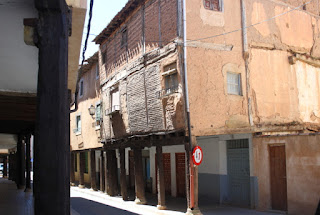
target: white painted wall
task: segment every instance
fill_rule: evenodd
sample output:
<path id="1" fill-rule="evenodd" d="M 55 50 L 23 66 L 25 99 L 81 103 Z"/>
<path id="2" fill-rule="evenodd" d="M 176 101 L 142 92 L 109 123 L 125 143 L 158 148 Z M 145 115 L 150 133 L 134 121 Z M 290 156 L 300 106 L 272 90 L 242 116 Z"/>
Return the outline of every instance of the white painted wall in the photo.
<path id="1" fill-rule="evenodd" d="M 0 9 L 1 30 L 0 39 L 0 62 L 1 68 L 0 91 L 6 91 L 25 92 L 36 93 L 37 87 L 38 63 L 38 49 L 33 46 L 29 46 L 24 43 L 24 33 L 23 18 L 38 18 L 37 12 L 34 6 L 34 1 L 30 0 L 19 0 L 17 1 L 10 1 L 2 2 Z"/>
<path id="2" fill-rule="evenodd" d="M 203 150 L 204 155 L 202 164 L 198 167 L 199 173 L 227 175 L 227 140 L 242 139 L 249 139 L 249 154 L 250 172 L 250 176 L 253 176 L 253 159 L 252 134 L 232 134 L 228 135 L 208 136 L 197 137 L 198 144 Z"/>
<path id="3" fill-rule="evenodd" d="M 177 196 L 176 174 L 176 168 L 175 157 L 175 153 L 185 153 L 185 150 L 184 145 L 177 145 L 175 146 L 164 146 L 162 150 L 164 154 L 165 153 L 170 153 L 171 169 L 171 195 L 175 197 Z M 155 161 L 156 147 L 151 147 L 150 150 L 150 174 L 153 180 L 152 181 L 152 187 L 153 193 L 156 193 L 156 176 Z"/>

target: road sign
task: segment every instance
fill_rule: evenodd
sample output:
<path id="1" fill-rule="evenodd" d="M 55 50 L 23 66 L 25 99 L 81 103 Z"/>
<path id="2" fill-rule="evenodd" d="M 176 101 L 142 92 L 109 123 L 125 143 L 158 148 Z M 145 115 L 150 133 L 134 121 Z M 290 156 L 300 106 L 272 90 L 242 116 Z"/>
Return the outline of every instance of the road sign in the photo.
<path id="1" fill-rule="evenodd" d="M 195 146 L 192 153 L 193 163 L 196 165 L 200 165 L 203 159 L 203 152 L 201 147 L 200 146 L 196 146 L 196 148 Z"/>

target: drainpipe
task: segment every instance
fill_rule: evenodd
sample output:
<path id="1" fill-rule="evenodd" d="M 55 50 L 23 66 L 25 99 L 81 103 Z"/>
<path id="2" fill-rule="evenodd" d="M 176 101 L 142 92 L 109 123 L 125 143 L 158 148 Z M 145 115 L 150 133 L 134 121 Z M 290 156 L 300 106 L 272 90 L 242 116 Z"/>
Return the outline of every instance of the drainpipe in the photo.
<path id="1" fill-rule="evenodd" d="M 186 0 L 183 0 L 183 50 L 184 56 L 183 56 L 184 84 L 184 90 L 186 107 L 187 121 L 188 130 L 189 142 L 189 158 L 190 164 L 189 162 L 190 174 L 190 209 L 194 209 L 194 180 L 193 167 L 193 162 L 191 158 L 192 156 L 192 136 L 191 132 L 190 113 L 189 99 L 188 88 L 187 67 L 187 48 L 186 44 L 187 40 L 187 34 L 186 29 L 187 25 L 186 20 Z"/>
<path id="2" fill-rule="evenodd" d="M 75 108 L 72 110 L 70 110 L 70 113 L 73 113 L 77 111 L 78 109 L 78 98 L 79 84 L 78 85 L 79 79 L 79 77 L 80 69 L 77 74 L 76 91 L 75 89 L 75 100 L 74 105 L 75 103 Z"/>
<path id="3" fill-rule="evenodd" d="M 241 23 L 242 33 L 243 51 L 243 56 L 245 63 L 246 81 L 246 95 L 248 103 L 248 115 L 250 126 L 253 126 L 252 108 L 251 99 L 249 96 L 250 86 L 249 80 L 250 78 L 250 72 L 248 67 L 249 61 L 248 63 L 249 54 L 248 49 L 247 34 L 246 19 L 246 15 L 245 0 L 240 0 L 241 4 Z"/>

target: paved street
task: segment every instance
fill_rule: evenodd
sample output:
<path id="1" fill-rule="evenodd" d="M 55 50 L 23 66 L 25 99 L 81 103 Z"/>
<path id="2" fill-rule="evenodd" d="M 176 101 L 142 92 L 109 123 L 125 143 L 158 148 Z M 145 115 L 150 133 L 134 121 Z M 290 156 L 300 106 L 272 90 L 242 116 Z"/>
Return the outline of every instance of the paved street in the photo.
<path id="1" fill-rule="evenodd" d="M 105 194 L 98 191 L 94 191 L 89 189 L 80 189 L 77 187 L 71 187 L 71 209 L 72 215 L 94 215 L 111 214 L 128 215 L 132 214 L 151 215 L 153 214 L 158 215 L 163 215 L 167 214 L 176 215 L 180 215 L 185 214 L 186 210 L 185 200 L 180 198 L 170 198 L 166 200 L 168 209 L 163 211 L 157 210 L 156 205 L 156 196 L 152 195 L 147 195 L 148 203 L 150 205 L 137 205 L 132 201 L 124 201 L 119 197 L 110 197 Z M 278 214 L 280 213 L 276 213 L 260 212 L 255 210 L 251 210 L 242 208 L 238 208 L 226 206 L 204 205 L 201 208 L 201 212 L 205 215 L 267 215 Z"/>
<path id="2" fill-rule="evenodd" d="M 111 197 L 101 192 L 88 189 L 81 189 L 77 187 L 71 187 L 71 215 L 102 215 L 106 214 L 111 215 L 133 215 L 137 214 L 146 215 L 181 215 L 185 214 L 186 208 L 185 200 L 181 198 L 177 198 L 167 197 L 167 210 L 159 211 L 156 207 L 156 196 L 154 195 L 147 194 L 147 197 L 149 205 L 136 205 L 132 200 L 124 202 L 121 197 Z M 25 192 L 22 190 L 17 190 L 15 183 L 6 179 L 0 178 L 0 214 L 9 215 L 33 215 L 33 201 L 32 192 Z M 253 210 L 222 206 L 205 205 L 201 206 L 202 215 L 271 215 L 276 213 L 270 213 L 260 212 Z"/>

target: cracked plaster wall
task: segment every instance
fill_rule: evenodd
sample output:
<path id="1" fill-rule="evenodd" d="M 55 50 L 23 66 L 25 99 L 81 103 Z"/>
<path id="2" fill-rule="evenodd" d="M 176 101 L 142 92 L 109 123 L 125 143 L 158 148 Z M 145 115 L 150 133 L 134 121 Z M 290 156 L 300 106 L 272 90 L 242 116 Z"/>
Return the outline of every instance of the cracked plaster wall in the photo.
<path id="1" fill-rule="evenodd" d="M 194 135 L 198 136 L 231 133 L 238 133 L 271 130 L 285 130 L 290 127 L 282 125 L 304 125 L 308 123 L 319 125 L 319 76 L 318 68 L 300 61 L 293 65 L 289 64 L 288 57 L 298 53 L 310 56 L 316 61 L 320 56 L 319 44 L 320 40 L 318 17 L 311 7 L 307 7 L 307 11 L 296 10 L 272 20 L 248 28 L 247 34 L 249 47 L 248 54 L 248 96 L 251 101 L 250 111 L 252 115 L 254 126 L 250 127 L 249 120 L 245 63 L 243 57 L 242 38 L 241 31 L 201 40 L 191 47 L 188 47 L 188 76 L 192 130 Z M 187 2 L 187 36 L 189 40 L 208 37 L 232 31 L 241 28 L 241 18 L 240 1 L 224 0 L 224 12 L 211 11 L 203 9 L 203 1 L 198 0 Z M 257 23 L 292 9 L 297 2 L 289 1 L 261 0 L 245 1 L 247 26 Z M 241 74 L 242 96 L 228 95 L 225 75 L 227 71 Z M 218 49 L 205 44 L 227 45 L 232 47 L 231 51 Z"/>

